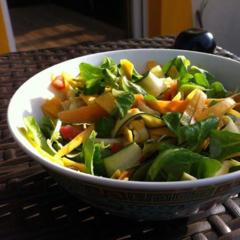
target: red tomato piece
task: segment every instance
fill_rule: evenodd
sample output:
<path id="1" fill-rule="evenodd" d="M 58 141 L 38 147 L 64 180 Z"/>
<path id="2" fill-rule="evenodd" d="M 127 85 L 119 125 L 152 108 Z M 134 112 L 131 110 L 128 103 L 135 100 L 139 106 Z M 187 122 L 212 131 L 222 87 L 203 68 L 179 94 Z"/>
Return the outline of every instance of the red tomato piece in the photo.
<path id="1" fill-rule="evenodd" d="M 75 137 L 80 133 L 83 131 L 83 130 L 76 126 L 66 125 L 64 127 L 63 125 L 60 129 L 60 132 L 62 136 L 65 140 L 69 140 L 69 141 L 73 139 Z"/>
<path id="2" fill-rule="evenodd" d="M 120 143 L 113 143 L 111 146 L 111 152 L 114 153 L 118 152 L 119 151 L 123 148 L 123 145 Z"/>
<path id="3" fill-rule="evenodd" d="M 65 89 L 65 84 L 63 76 L 60 75 L 56 77 L 52 82 L 53 83 L 51 83 L 54 88 L 58 90 L 62 90 Z"/>
<path id="4" fill-rule="evenodd" d="M 172 98 L 176 95 L 177 91 L 177 81 L 175 80 L 174 79 L 170 87 L 171 88 L 169 88 L 164 92 L 163 97 L 164 100 L 172 100 Z"/>

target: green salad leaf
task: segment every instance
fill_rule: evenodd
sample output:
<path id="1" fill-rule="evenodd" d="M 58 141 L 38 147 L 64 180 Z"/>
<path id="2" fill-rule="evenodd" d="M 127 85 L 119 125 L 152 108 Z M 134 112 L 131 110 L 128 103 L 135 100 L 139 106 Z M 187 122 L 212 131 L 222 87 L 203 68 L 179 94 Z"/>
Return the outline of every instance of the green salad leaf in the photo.
<path id="1" fill-rule="evenodd" d="M 240 134 L 227 131 L 222 131 L 214 130 L 211 132 L 210 143 L 210 156 L 217 159 L 222 160 L 228 159 L 235 156 L 240 156 Z"/>
<path id="2" fill-rule="evenodd" d="M 146 179 L 146 177 L 147 173 L 153 162 L 153 159 L 152 159 L 150 160 L 149 160 L 143 163 L 138 167 L 137 168 L 134 173 L 131 179 L 132 180 L 138 181 L 142 181 Z"/>
<path id="3" fill-rule="evenodd" d="M 200 73 L 195 73 L 194 75 L 194 79 L 196 84 L 201 86 L 205 88 L 208 88 L 209 87 L 209 83 L 205 75 L 206 74 Z"/>
<path id="4" fill-rule="evenodd" d="M 117 65 L 112 58 L 108 57 L 105 57 L 103 60 L 103 61 L 100 67 L 103 69 L 105 69 L 109 70 L 112 74 L 117 75 L 118 73 L 118 67 Z"/>
<path id="5" fill-rule="evenodd" d="M 171 112 L 173 113 L 168 113 L 163 116 L 163 119 L 168 128 L 177 135 L 178 135 L 178 131 L 181 126 L 180 120 L 181 118 L 181 114 L 177 112 Z"/>
<path id="6" fill-rule="evenodd" d="M 165 75 L 166 74 L 168 77 L 172 67 L 175 67 L 177 71 L 177 75 L 175 76 L 169 76 L 174 78 L 180 79 L 184 78 L 185 75 L 188 74 L 188 68 L 190 65 L 190 61 L 184 56 L 177 56 L 177 57 L 173 59 L 167 63 L 163 65 L 162 69 Z"/>
<path id="7" fill-rule="evenodd" d="M 103 160 L 105 156 L 106 151 L 104 147 L 100 144 L 95 144 L 95 149 L 93 159 L 94 170 L 94 174 L 98 176 L 107 176 L 104 162 Z"/>
<path id="8" fill-rule="evenodd" d="M 199 151 L 201 146 L 205 139 L 207 139 L 210 135 L 212 130 L 217 128 L 218 123 L 218 119 L 215 117 L 211 117 L 201 121 L 197 122 L 194 124 L 185 126 L 181 126 L 180 122 L 181 114 L 179 113 L 169 113 L 162 117 L 169 129 L 175 133 L 178 139 L 178 144 L 187 148 L 188 148 L 193 151 Z"/>
<path id="9" fill-rule="evenodd" d="M 104 143 L 95 143 L 96 136 L 96 132 L 94 131 L 93 130 L 88 139 L 87 138 L 83 144 L 82 149 L 82 151 L 86 168 L 86 172 L 92 175 L 105 176 L 106 176 L 106 172 L 105 167 L 103 160 L 103 158 L 109 154 L 108 151 L 107 147 L 102 144 Z"/>
<path id="10" fill-rule="evenodd" d="M 143 77 L 143 75 L 139 74 L 135 68 L 133 70 L 132 79 L 130 79 L 134 82 L 137 82 L 141 80 Z"/>
<path id="11" fill-rule="evenodd" d="M 102 138 L 106 138 L 111 137 L 111 132 L 113 129 L 115 125 L 115 119 L 111 116 L 109 117 L 103 117 L 99 119 L 96 123 L 95 127 L 98 134 L 98 137 Z"/>
<path id="12" fill-rule="evenodd" d="M 209 158 L 193 152 L 188 149 L 182 148 L 174 148 L 172 149 L 168 149 L 159 153 L 159 155 L 154 159 L 153 163 L 148 170 L 147 175 L 147 180 L 154 181 L 179 181 L 182 177 L 183 173 L 187 173 L 194 177 L 198 179 L 201 178 L 205 178 L 214 176 L 221 167 L 221 163 L 217 160 Z"/>
<path id="13" fill-rule="evenodd" d="M 26 129 L 27 135 L 31 140 L 48 153 L 52 155 L 54 155 L 54 153 L 50 148 L 47 143 L 47 141 L 44 135 L 41 130 L 39 125 L 36 119 L 32 116 L 28 116 L 24 118 L 24 122 Z"/>
<path id="14" fill-rule="evenodd" d="M 157 101 L 157 98 L 152 95 L 148 94 L 144 96 L 144 100 L 147 101 Z"/>
<path id="15" fill-rule="evenodd" d="M 104 90 L 106 86 L 110 86 L 114 88 L 118 87 L 116 80 L 117 81 L 118 68 L 114 61 L 110 58 L 106 57 L 103 61 L 100 67 L 87 63 L 80 63 L 79 67 L 80 71 L 80 78 L 84 81 L 85 85 L 84 86 L 83 93 L 87 95 L 94 94 L 101 94 Z"/>
<path id="16" fill-rule="evenodd" d="M 227 93 L 227 92 L 223 85 L 211 74 L 207 71 L 196 66 L 191 66 L 190 72 L 194 75 L 194 79 L 193 81 L 197 84 L 205 88 L 205 90 L 209 98 L 222 98 L 226 97 Z"/>
<path id="17" fill-rule="evenodd" d="M 172 68 L 175 67 L 176 71 L 174 71 L 175 76 L 170 76 L 178 80 L 179 84 L 178 84 L 180 91 L 184 93 L 185 95 L 195 89 L 200 89 L 206 92 L 209 98 L 222 98 L 226 97 L 227 93 L 226 89 L 224 87 L 220 82 L 216 80 L 215 76 L 214 76 L 207 71 L 196 66 L 190 66 L 190 61 L 183 56 L 177 56 L 177 57 L 173 59 L 163 66 L 163 72 L 167 75 L 172 74 L 171 71 Z"/>
<path id="18" fill-rule="evenodd" d="M 139 85 L 137 85 L 137 84 L 130 81 L 124 76 L 122 78 L 121 76 L 119 83 L 121 90 L 122 90 L 126 92 L 130 92 L 134 94 L 138 94 L 139 93 L 143 95 L 147 95 L 147 92 Z"/>
<path id="19" fill-rule="evenodd" d="M 218 119 L 214 117 L 211 117 L 206 119 L 189 126 L 182 126 L 179 130 L 178 135 L 179 139 L 178 139 L 180 144 L 183 144 L 193 151 L 199 151 L 199 150 L 205 139 L 209 137 L 212 130 L 217 128 L 218 124 Z"/>
<path id="20" fill-rule="evenodd" d="M 91 64 L 82 62 L 79 66 L 80 70 L 80 75 L 86 82 L 87 83 L 89 81 L 95 81 L 103 79 L 104 75 L 103 76 L 102 68 L 99 67 Z"/>
<path id="21" fill-rule="evenodd" d="M 218 81 L 214 81 L 216 82 L 213 82 L 210 86 L 209 90 L 207 92 L 207 96 L 210 98 L 225 98 L 227 95 L 227 91 L 224 87 L 222 83 Z"/>
<path id="22" fill-rule="evenodd" d="M 211 74 L 207 71 L 199 67 L 193 65 L 192 67 L 191 65 L 190 72 L 190 73 L 194 75 L 198 73 L 203 74 L 205 77 L 208 83 L 208 85 L 216 81 L 216 80 L 215 76 Z"/>
<path id="23" fill-rule="evenodd" d="M 118 89 L 119 88 L 118 81 L 118 77 L 114 74 L 108 69 L 103 69 L 104 77 L 104 82 L 106 88 L 106 86 L 110 86 L 110 87 Z"/>
<path id="24" fill-rule="evenodd" d="M 105 86 L 110 86 L 110 87 L 118 89 L 119 87 L 117 81 L 118 83 L 118 78 L 119 72 L 117 64 L 115 63 L 113 59 L 109 57 L 105 57 L 100 67 L 103 69 L 104 78 Z"/>
<path id="25" fill-rule="evenodd" d="M 41 131 L 46 138 L 51 138 L 53 132 L 55 128 L 56 122 L 52 119 L 46 116 L 43 116 L 40 121 L 39 124 L 39 128 L 40 126 Z"/>
<path id="26" fill-rule="evenodd" d="M 84 159 L 85 160 L 86 172 L 92 175 L 94 175 L 94 167 L 93 162 L 94 158 L 95 146 L 94 141 L 96 137 L 96 133 L 97 132 L 93 131 L 92 132 L 88 138 L 87 138 L 83 144 L 83 149 L 82 147 Z"/>
<path id="27" fill-rule="evenodd" d="M 134 96 L 133 94 L 129 92 L 125 92 L 119 91 L 121 93 L 117 95 L 115 99 L 116 99 L 116 101 L 117 111 L 120 117 L 121 118 L 122 118 L 126 115 L 128 111 L 132 106 L 135 100 Z"/>
<path id="28" fill-rule="evenodd" d="M 206 90 L 203 86 L 195 84 L 196 83 L 186 83 L 182 85 L 179 87 L 179 89 L 184 95 L 185 96 L 191 92 L 192 91 L 196 89 L 198 89 L 204 91 Z"/>
<path id="29" fill-rule="evenodd" d="M 94 94 L 99 94 L 103 92 L 105 87 L 103 81 L 104 76 L 103 72 L 101 68 L 87 63 L 80 63 L 80 67 L 79 65 L 80 71 L 80 77 L 84 80 L 85 84 L 83 92 L 87 95 Z"/>
<path id="30" fill-rule="evenodd" d="M 195 80 L 196 83 L 203 86 L 204 87 L 208 88 L 210 84 L 214 82 L 215 81 L 216 81 L 215 77 L 212 75 L 207 71 L 199 67 L 192 65 L 189 71 L 193 76 L 194 76 Z"/>

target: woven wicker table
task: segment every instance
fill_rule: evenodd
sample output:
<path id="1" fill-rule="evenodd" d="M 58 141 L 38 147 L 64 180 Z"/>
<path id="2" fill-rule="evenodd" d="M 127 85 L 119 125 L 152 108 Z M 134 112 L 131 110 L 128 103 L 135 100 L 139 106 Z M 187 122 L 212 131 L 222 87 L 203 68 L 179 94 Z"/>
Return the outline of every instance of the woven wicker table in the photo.
<path id="1" fill-rule="evenodd" d="M 8 240 L 43 239 L 79 239 L 83 240 L 96 239 L 111 240 L 138 239 L 181 239 L 208 240 L 219 239 L 223 240 L 232 239 L 240 239 L 240 200 L 237 196 L 216 207 L 187 219 L 182 219 L 165 222 L 152 222 L 134 221 L 113 216 L 92 207 L 76 199 L 60 187 L 41 166 L 26 155 L 13 140 L 7 127 L 6 112 L 10 97 L 22 83 L 34 74 L 47 67 L 65 60 L 90 53 L 129 48 L 172 48 L 174 40 L 171 36 L 151 39 L 131 40 L 93 44 L 76 45 L 63 48 L 41 50 L 37 51 L 13 53 L 0 57 L 0 137 L 0 239 Z M 217 46 L 216 54 L 239 60 L 237 56 Z"/>

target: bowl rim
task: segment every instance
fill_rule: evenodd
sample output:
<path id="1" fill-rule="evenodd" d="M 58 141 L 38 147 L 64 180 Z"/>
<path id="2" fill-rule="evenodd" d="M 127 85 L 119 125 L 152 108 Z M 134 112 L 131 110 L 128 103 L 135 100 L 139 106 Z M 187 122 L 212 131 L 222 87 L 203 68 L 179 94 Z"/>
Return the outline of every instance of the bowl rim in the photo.
<path id="1" fill-rule="evenodd" d="M 219 176 L 212 177 L 190 181 L 183 181 L 161 182 L 139 181 L 122 181 L 105 177 L 95 176 L 85 173 L 73 170 L 60 165 L 54 163 L 49 160 L 38 152 L 32 145 L 29 149 L 19 138 L 20 133 L 16 134 L 17 129 L 11 123 L 11 113 L 14 106 L 13 103 L 19 92 L 23 90 L 27 84 L 45 71 L 49 71 L 50 68 L 54 68 L 67 62 L 70 61 L 79 59 L 80 62 L 82 57 L 83 58 L 91 56 L 98 55 L 114 54 L 122 52 L 149 51 L 172 52 L 178 54 L 184 55 L 184 53 L 189 53 L 195 55 L 200 55 L 213 58 L 219 58 L 225 61 L 229 61 L 235 63 L 240 64 L 237 60 L 218 55 L 193 51 L 176 49 L 162 48 L 146 48 L 136 49 L 132 49 L 124 49 L 109 51 L 100 52 L 91 54 L 84 55 L 66 60 L 46 68 L 35 74 L 26 80 L 15 92 L 10 99 L 8 106 L 7 113 L 7 123 L 11 133 L 16 142 L 29 156 L 34 158 L 39 163 L 52 171 L 68 177 L 76 179 L 82 181 L 86 184 L 95 185 L 100 185 L 109 188 L 136 190 L 155 191 L 193 189 L 209 186 L 219 185 L 228 182 L 233 182 L 239 178 L 240 178 L 240 171 L 238 171 Z"/>

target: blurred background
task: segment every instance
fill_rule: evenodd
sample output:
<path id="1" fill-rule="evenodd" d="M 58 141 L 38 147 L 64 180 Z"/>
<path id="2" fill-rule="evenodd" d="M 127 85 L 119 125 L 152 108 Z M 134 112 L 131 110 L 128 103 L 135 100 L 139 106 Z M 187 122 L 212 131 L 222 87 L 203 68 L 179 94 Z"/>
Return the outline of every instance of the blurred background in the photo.
<path id="1" fill-rule="evenodd" d="M 59 47 L 87 42 L 96 42 L 117 40 L 131 38 L 154 37 L 164 35 L 171 35 L 175 36 L 185 29 L 193 27 L 202 27 L 213 33 L 217 41 L 217 44 L 228 50 L 240 55 L 240 25 L 238 24 L 240 17 L 238 13 L 240 5 L 240 0 L 129 0 L 70 0 L 66 1 L 62 0 L 0 0 L 1 13 L 0 20 L 0 53 L 4 53 L 14 51 L 25 51 L 46 48 Z"/>

